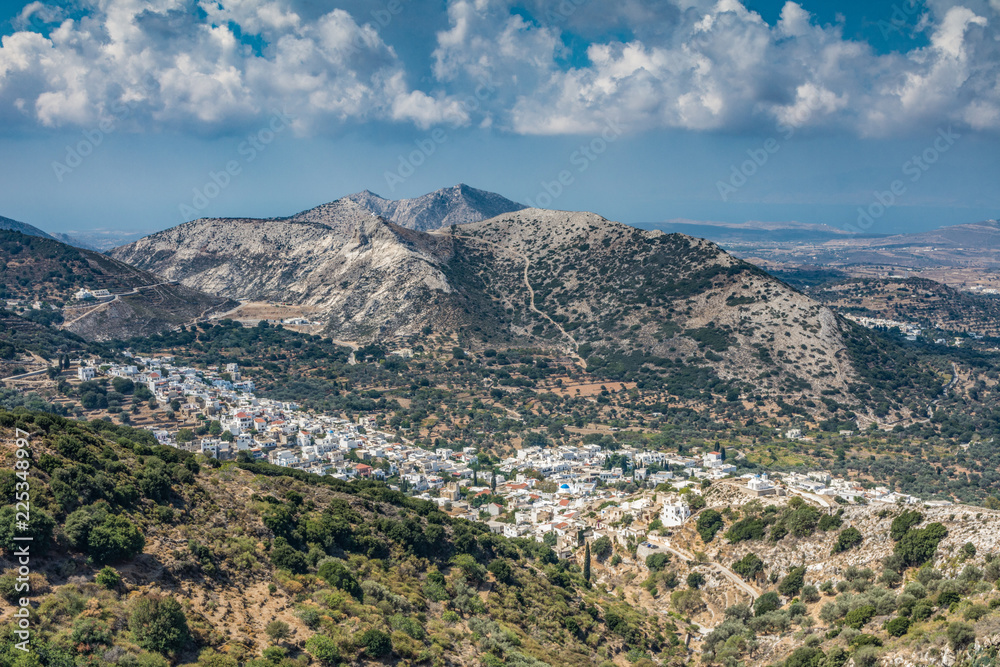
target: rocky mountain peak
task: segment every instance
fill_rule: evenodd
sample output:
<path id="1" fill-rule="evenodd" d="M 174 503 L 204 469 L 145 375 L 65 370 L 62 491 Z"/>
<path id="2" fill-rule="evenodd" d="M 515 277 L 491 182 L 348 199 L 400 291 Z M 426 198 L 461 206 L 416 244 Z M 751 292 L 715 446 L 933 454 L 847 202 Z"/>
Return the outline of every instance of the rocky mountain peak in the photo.
<path id="1" fill-rule="evenodd" d="M 371 212 L 406 228 L 421 231 L 428 231 L 450 226 L 482 221 L 505 213 L 525 209 L 523 205 L 496 194 L 460 183 L 419 197 L 410 199 L 390 200 L 368 190 L 345 197 L 341 201 L 348 200 L 357 204 Z"/>

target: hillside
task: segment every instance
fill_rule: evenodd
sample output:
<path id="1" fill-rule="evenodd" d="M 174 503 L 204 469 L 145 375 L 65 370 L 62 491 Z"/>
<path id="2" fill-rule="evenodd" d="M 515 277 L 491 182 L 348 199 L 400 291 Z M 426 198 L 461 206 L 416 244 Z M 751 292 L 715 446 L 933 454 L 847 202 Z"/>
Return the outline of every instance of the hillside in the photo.
<path id="1" fill-rule="evenodd" d="M 159 277 L 93 251 L 74 247 L 52 239 L 29 235 L 16 231 L 0 231 L 0 297 L 28 304 L 38 301 L 46 304 L 39 310 L 23 305 L 21 309 L 24 317 L 48 324 L 55 324 L 91 340 L 106 340 L 154 333 L 180 324 L 227 305 L 227 299 L 212 296 L 182 285 L 172 284 Z M 97 290 L 106 289 L 112 296 L 81 302 L 74 300 L 74 294 L 81 289 Z"/>
<path id="2" fill-rule="evenodd" d="M 427 231 L 489 219 L 503 214 L 524 209 L 524 205 L 512 201 L 497 194 L 459 184 L 412 199 L 388 200 L 368 190 L 344 197 L 377 215 L 408 229 Z"/>
<path id="3" fill-rule="evenodd" d="M 557 350 L 576 359 L 600 378 L 625 382 L 643 379 L 684 400 L 710 400 L 713 394 L 751 400 L 782 400 L 831 392 L 845 402 L 855 369 L 844 351 L 846 338 L 855 328 L 837 320 L 831 311 L 748 264 L 735 259 L 707 241 L 633 228 L 590 214 L 529 209 L 429 234 L 407 230 L 373 215 L 349 200 L 341 200 L 288 218 L 269 220 L 196 220 L 114 250 L 113 257 L 194 288 L 225 297 L 309 306 L 335 339 L 354 341 L 389 340 L 427 330 L 457 333 L 461 345 L 479 349 L 530 345 Z"/>
<path id="4" fill-rule="evenodd" d="M 31 236 L 53 240 L 57 240 L 55 237 L 31 225 L 8 218 L 0 216 L 0 231 L 12 231 Z"/>
<path id="5" fill-rule="evenodd" d="M 963 292 L 934 281 L 920 278 L 890 279 L 865 279 L 843 280 L 809 290 L 810 295 L 841 313 L 914 323 L 925 329 L 943 332 L 973 332 L 988 336 L 1000 336 L 1000 299 L 986 295 L 978 295 Z"/>
<path id="6" fill-rule="evenodd" d="M 98 664 L 138 665 L 197 664 L 203 667 L 270 666 L 410 664 L 471 665 L 577 665 L 612 660 L 621 665 L 628 650 L 668 656 L 685 653 L 675 623 L 663 623 L 586 584 L 577 565 L 556 559 L 550 548 L 530 540 L 510 540 L 491 534 L 484 525 L 451 519 L 431 503 L 413 499 L 373 482 L 343 482 L 258 463 L 220 463 L 156 444 L 148 432 L 99 421 L 77 422 L 39 413 L 0 411 L 1 488 L 12 498 L 15 482 L 15 427 L 26 432 L 30 450 L 31 523 L 24 533 L 32 535 L 30 593 L 15 591 L 13 506 L 6 505 L 0 539 L 0 623 L 5 624 L 0 650 L 2 665 L 22 665 L 9 633 L 18 597 L 28 596 L 34 609 L 31 646 L 43 665 Z"/>

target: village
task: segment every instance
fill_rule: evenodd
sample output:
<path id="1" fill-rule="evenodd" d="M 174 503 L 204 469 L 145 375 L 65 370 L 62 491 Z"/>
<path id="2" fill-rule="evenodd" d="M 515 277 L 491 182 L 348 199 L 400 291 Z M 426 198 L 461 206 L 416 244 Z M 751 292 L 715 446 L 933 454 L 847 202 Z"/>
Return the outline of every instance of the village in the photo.
<path id="1" fill-rule="evenodd" d="M 178 404 L 182 413 L 218 425 L 205 437 L 192 437 L 189 429 L 154 428 L 156 441 L 223 461 L 236 459 L 242 452 L 253 459 L 347 481 L 355 479 L 383 479 L 393 488 L 435 503 L 450 516 L 485 523 L 492 532 L 511 538 L 527 538 L 548 544 L 561 557 L 569 557 L 583 540 L 607 537 L 632 551 L 657 548 L 646 541 L 651 530 L 681 527 L 703 503 L 698 501 L 703 489 L 722 479 L 739 485 L 757 497 L 798 495 L 828 509 L 839 503 L 917 504 L 921 500 L 880 487 L 836 477 L 824 471 L 796 472 L 743 472 L 721 451 L 704 451 L 691 456 L 626 447 L 609 452 L 596 444 L 524 447 L 489 470 L 481 470 L 475 449 L 422 448 L 394 434 L 378 430 L 371 418 L 354 423 L 338 417 L 303 411 L 298 405 L 255 396 L 253 381 L 242 376 L 237 364 L 201 369 L 174 365 L 173 357 L 133 357 L 134 364 L 99 366 L 82 360 L 77 371 L 80 381 L 92 380 L 99 374 L 146 386 L 158 402 Z M 792 440 L 802 435 L 794 429 L 784 435 Z"/>

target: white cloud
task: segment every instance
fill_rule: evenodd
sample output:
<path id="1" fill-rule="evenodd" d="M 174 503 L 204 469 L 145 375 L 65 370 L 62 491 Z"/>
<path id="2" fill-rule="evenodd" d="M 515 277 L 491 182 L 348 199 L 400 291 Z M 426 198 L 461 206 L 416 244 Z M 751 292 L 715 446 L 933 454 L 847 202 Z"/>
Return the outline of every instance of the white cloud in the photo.
<path id="1" fill-rule="evenodd" d="M 14 31 L 0 42 L 0 123 L 10 126 L 33 124 L 49 127 L 93 124 L 104 118 L 124 118 L 136 129 L 178 129 L 209 133 L 239 130 L 275 108 L 291 113 L 298 133 L 318 132 L 344 121 L 408 123 L 422 129 L 439 124 L 480 126 L 529 135 L 598 132 L 611 119 L 633 133 L 661 127 L 713 131 L 761 130 L 782 123 L 798 128 L 875 135 L 915 132 L 947 122 L 985 131 L 1000 130 L 1000 0 L 928 0 L 916 29 L 926 31 L 929 45 L 903 53 L 879 54 L 867 44 L 844 39 L 841 24 L 819 25 L 798 2 L 786 1 L 774 26 L 737 0 L 622 0 L 613 6 L 586 0 L 448 0 L 446 23 L 423 53 L 430 62 L 403 62 L 398 52 L 415 59 L 413 44 L 390 44 L 383 33 L 399 35 L 399 24 L 382 32 L 365 2 L 354 14 L 309 0 L 200 0 L 195 13 L 189 0 L 100 0 L 81 18 L 67 20 L 58 3 L 33 2 L 22 10 Z M 407 0 L 406 12 L 434 11 L 438 4 L 429 0 Z M 415 44 L 426 35 L 406 35 Z"/>
<path id="2" fill-rule="evenodd" d="M 138 129 L 168 128 L 209 132 L 237 131 L 277 108 L 296 118 L 295 128 L 302 133 L 314 132 L 331 120 L 370 119 L 398 120 L 424 126 L 433 123 L 465 124 L 468 119 L 457 102 L 442 93 L 430 94 L 408 88 L 405 65 L 371 25 L 356 22 L 346 11 L 335 9 L 305 22 L 286 0 L 252 0 L 202 1 L 200 19 L 184 0 L 103 0 L 80 20 L 66 20 L 47 36 L 26 26 L 32 15 L 48 15 L 49 7 L 36 2 L 24 10 L 23 29 L 3 37 L 0 47 L 0 122 L 41 124 L 50 127 L 93 124 L 107 118 L 128 122 Z M 239 34 L 254 36 L 256 42 L 242 43 Z"/>

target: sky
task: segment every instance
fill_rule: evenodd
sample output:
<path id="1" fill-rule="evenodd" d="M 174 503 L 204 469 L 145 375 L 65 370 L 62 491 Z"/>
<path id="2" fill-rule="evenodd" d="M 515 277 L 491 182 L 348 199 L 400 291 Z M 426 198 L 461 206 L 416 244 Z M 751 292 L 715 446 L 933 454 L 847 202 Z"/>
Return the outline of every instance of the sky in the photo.
<path id="1" fill-rule="evenodd" d="M 462 182 L 538 207 L 591 211 L 632 225 L 679 219 L 736 222 L 755 220 L 820 223 L 867 233 L 900 233 L 1000 217 L 1000 0 L 843 0 L 839 2 L 760 0 L 519 0 L 85 0 L 57 2 L 0 0 L 0 214 L 54 232 L 106 229 L 150 232 L 200 217 L 282 217 L 366 188 L 388 198 L 412 197 Z"/>

